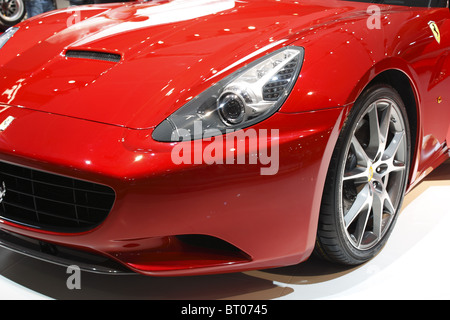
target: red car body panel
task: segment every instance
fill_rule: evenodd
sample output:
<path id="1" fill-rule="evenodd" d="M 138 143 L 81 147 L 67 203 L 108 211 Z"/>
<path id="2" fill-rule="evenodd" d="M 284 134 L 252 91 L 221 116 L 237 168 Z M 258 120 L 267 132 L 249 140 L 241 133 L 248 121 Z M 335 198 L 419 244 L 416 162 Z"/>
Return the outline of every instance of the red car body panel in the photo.
<path id="1" fill-rule="evenodd" d="M 274 267 L 298 263 L 307 259 L 314 248 L 319 211 L 325 179 L 333 149 L 348 113 L 361 92 L 380 74 L 393 71 L 402 74 L 409 82 L 416 106 L 415 151 L 409 185 L 410 189 L 433 169 L 448 158 L 449 123 L 450 13 L 448 8 L 431 9 L 381 5 L 381 28 L 372 30 L 367 27 L 367 3 L 340 1 L 282 1 L 259 0 L 245 2 L 223 1 L 200 1 L 204 6 L 188 8 L 169 1 L 120 5 L 102 5 L 80 8 L 78 22 L 67 27 L 74 15 L 73 9 L 61 10 L 30 19 L 19 25 L 20 29 L 0 52 L 0 122 L 10 116 L 16 118 L 9 128 L 0 134 L 0 159 L 7 162 L 110 186 L 117 193 L 114 207 L 103 223 L 92 230 L 75 234 L 44 231 L 2 220 L 0 228 L 29 237 L 100 254 L 120 262 L 136 272 L 151 275 L 179 275 L 227 272 Z M 154 128 L 175 111 L 218 81 L 265 54 L 288 45 L 305 47 L 305 57 L 300 76 L 288 98 L 276 114 L 252 127 L 256 129 L 279 129 L 279 138 L 270 140 L 268 149 L 274 144 L 279 146 L 279 172 L 272 176 L 259 175 L 260 166 L 216 164 L 174 165 L 170 158 L 174 144 L 154 141 L 151 137 Z M 241 252 L 225 252 L 188 245 L 179 240 L 179 235 L 208 235 L 222 240 L 238 248 Z M 81 59 L 69 59 L 64 56 L 65 51 L 81 49 L 121 54 L 119 63 Z M 437 23 L 441 33 L 441 43 L 437 42 L 428 25 L 429 20 Z"/>

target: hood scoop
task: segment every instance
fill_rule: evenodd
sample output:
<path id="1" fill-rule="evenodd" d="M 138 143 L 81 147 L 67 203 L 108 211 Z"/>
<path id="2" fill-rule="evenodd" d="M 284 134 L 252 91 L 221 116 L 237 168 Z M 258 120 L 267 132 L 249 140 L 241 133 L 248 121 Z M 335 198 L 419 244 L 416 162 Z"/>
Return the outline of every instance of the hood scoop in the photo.
<path id="1" fill-rule="evenodd" d="M 70 58 L 79 58 L 83 59 L 96 60 L 112 62 L 120 62 L 121 58 L 121 54 L 110 53 L 97 51 L 75 50 L 69 50 L 65 52 L 65 57 Z"/>

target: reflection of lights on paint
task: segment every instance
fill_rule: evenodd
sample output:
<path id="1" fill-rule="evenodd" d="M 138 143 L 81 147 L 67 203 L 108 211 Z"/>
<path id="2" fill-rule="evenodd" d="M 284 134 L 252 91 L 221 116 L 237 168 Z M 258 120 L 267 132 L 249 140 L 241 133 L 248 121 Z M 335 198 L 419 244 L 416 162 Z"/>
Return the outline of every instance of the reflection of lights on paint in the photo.
<path id="1" fill-rule="evenodd" d="M 143 159 L 143 155 L 139 155 L 135 157 L 135 162 L 137 162 Z"/>
<path id="2" fill-rule="evenodd" d="M 166 95 L 166 96 L 170 96 L 173 92 L 175 88 L 173 88 L 167 92 Z"/>
<path id="3" fill-rule="evenodd" d="M 150 6 L 146 8 L 142 8 L 138 9 L 138 15 L 144 17 L 152 17 L 149 19 L 144 19 L 141 21 L 134 21 L 131 23 L 117 24 L 101 30 L 96 34 L 79 41 L 77 45 L 82 46 L 110 36 L 116 33 L 124 34 L 129 31 L 137 30 L 146 27 L 162 25 L 184 21 L 187 21 L 214 14 L 225 12 L 235 7 L 237 1 L 233 0 L 210 1 L 200 0 L 192 0 L 188 1 L 166 1 L 162 4 L 158 6 Z M 110 12 L 105 13 L 106 17 L 114 19 L 114 10 Z M 88 23 L 89 19 L 83 18 Z"/>

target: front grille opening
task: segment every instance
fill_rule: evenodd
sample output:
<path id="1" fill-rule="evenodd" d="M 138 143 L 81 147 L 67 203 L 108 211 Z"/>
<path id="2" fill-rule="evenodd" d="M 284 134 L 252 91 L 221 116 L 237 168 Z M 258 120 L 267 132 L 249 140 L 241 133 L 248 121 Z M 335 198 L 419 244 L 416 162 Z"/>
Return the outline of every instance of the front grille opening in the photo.
<path id="1" fill-rule="evenodd" d="M 66 57 L 71 58 L 77 58 L 94 60 L 98 60 L 112 62 L 120 62 L 121 58 L 121 55 L 119 54 L 103 52 L 95 51 L 73 50 L 68 50 L 65 55 Z"/>
<path id="2" fill-rule="evenodd" d="M 32 169 L 7 163 L 0 162 L 0 190 L 2 194 L 0 206 L 0 217 L 5 220 L 19 224 L 48 231 L 72 233 L 87 231 L 99 225 L 109 213 L 115 201 L 115 192 L 109 187 Z"/>

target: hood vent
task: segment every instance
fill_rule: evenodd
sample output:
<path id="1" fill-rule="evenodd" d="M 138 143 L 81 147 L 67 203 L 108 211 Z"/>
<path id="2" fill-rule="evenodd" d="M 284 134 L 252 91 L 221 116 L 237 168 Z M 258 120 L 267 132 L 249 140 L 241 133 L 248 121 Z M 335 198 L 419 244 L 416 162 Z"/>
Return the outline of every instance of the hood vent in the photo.
<path id="1" fill-rule="evenodd" d="M 121 58 L 121 55 L 112 53 L 93 51 L 72 50 L 68 50 L 65 55 L 66 57 L 71 58 L 81 58 L 86 59 L 97 60 L 113 62 L 120 62 Z"/>

